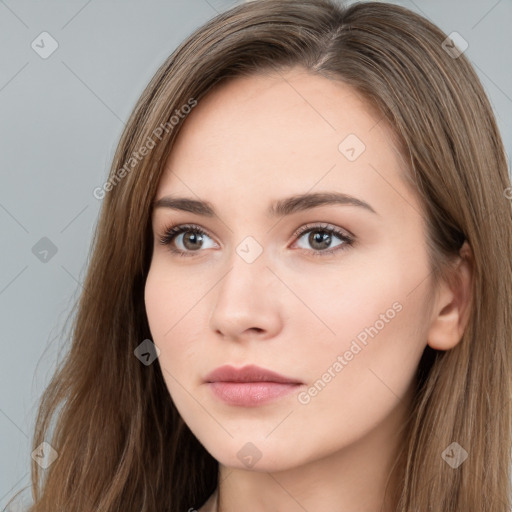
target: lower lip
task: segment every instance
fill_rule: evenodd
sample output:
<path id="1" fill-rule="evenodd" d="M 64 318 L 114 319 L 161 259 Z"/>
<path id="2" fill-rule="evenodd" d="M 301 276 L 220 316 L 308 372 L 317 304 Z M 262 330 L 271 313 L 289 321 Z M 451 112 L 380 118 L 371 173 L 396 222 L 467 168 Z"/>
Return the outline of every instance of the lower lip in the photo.
<path id="1" fill-rule="evenodd" d="M 237 382 L 211 382 L 209 385 L 214 394 L 220 399 L 226 403 L 238 406 L 256 406 L 267 403 L 289 394 L 297 390 L 301 384 L 266 382 L 251 382 L 247 383 Z"/>

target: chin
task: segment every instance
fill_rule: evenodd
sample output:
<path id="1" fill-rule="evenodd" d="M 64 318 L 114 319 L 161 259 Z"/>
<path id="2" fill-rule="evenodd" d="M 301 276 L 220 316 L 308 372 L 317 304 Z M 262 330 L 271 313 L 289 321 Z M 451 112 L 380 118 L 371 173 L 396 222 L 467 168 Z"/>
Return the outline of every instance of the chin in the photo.
<path id="1" fill-rule="evenodd" d="M 260 439 L 256 436 L 244 436 L 249 441 L 240 441 L 240 435 L 226 444 L 220 444 L 217 442 L 214 447 L 209 443 L 203 444 L 212 456 L 222 465 L 231 468 L 259 472 L 277 472 L 287 470 L 301 465 L 308 462 L 308 459 L 313 457 L 307 457 L 303 451 L 299 453 L 297 450 L 297 442 L 293 442 L 285 443 L 284 440 L 277 437 L 272 441 L 264 438 Z"/>

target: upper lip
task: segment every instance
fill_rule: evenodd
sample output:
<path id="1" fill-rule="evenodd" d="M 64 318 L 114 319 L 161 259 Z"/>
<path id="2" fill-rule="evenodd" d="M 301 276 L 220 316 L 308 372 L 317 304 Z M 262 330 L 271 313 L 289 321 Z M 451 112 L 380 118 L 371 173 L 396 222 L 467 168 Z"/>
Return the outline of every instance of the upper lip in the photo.
<path id="1" fill-rule="evenodd" d="M 264 368 L 259 367 L 255 365 L 250 365 L 238 368 L 228 365 L 224 365 L 209 373 L 205 378 L 205 382 L 270 382 L 296 384 L 302 384 L 302 382 L 292 378 L 284 376 Z"/>

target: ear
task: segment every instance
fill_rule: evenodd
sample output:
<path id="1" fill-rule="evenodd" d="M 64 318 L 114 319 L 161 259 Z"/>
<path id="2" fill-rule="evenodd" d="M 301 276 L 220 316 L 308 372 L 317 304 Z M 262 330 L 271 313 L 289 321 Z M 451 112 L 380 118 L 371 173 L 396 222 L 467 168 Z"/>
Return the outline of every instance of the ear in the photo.
<path id="1" fill-rule="evenodd" d="M 459 343 L 469 319 L 469 312 L 471 300 L 473 265 L 473 255 L 469 245 L 466 240 L 459 251 L 459 257 L 450 277 L 449 282 L 443 281 L 439 283 L 439 288 L 432 314 L 432 319 L 428 334 L 428 345 L 434 349 L 441 350 L 449 350 Z"/>

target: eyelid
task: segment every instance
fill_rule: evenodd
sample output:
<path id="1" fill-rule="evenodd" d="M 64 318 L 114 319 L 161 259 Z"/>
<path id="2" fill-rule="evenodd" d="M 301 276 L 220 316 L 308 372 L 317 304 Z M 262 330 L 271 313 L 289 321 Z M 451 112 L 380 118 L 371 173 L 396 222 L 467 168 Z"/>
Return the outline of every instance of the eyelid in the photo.
<path id="1" fill-rule="evenodd" d="M 345 228 L 341 228 L 335 225 L 328 223 L 319 221 L 315 221 L 303 225 L 296 230 L 292 235 L 294 237 L 300 237 L 303 233 L 313 229 L 317 229 L 319 230 L 324 229 L 327 231 L 331 231 L 342 234 L 348 239 L 355 240 L 356 236 L 351 232 Z"/>
<path id="2" fill-rule="evenodd" d="M 161 244 L 166 245 L 170 243 L 171 236 L 175 238 L 180 234 L 185 231 L 196 231 L 207 236 L 212 239 L 216 238 L 210 234 L 208 230 L 196 224 L 192 223 L 177 223 L 175 224 L 171 224 L 167 226 L 162 230 L 162 235 L 158 237 Z"/>
<path id="3" fill-rule="evenodd" d="M 293 232 L 291 236 L 294 237 L 298 237 L 310 229 L 325 229 L 345 233 L 347 238 L 355 239 L 356 237 L 352 232 L 345 228 L 341 228 L 332 224 L 320 221 L 314 221 L 302 225 Z M 207 229 L 197 224 L 191 223 L 172 223 L 162 229 L 163 236 L 160 239 L 164 238 L 170 231 L 179 228 L 183 230 L 188 228 L 205 234 L 211 238 L 215 238 Z"/>
<path id="4" fill-rule="evenodd" d="M 348 230 L 329 223 L 318 221 L 305 224 L 296 229 L 292 235 L 294 243 L 298 241 L 305 232 L 316 230 L 329 232 L 341 240 L 343 242 L 331 249 L 319 250 L 310 250 L 302 248 L 297 249 L 316 256 L 328 256 L 343 250 L 348 246 L 349 247 L 355 243 L 356 237 Z M 172 247 L 172 243 L 182 232 L 193 231 L 207 236 L 214 241 L 215 237 L 210 234 L 208 230 L 194 223 L 174 223 L 164 228 L 163 233 L 159 238 L 160 244 L 169 246 L 169 250 L 174 253 L 181 256 L 194 256 L 205 251 L 184 251 L 180 249 L 176 249 Z"/>

